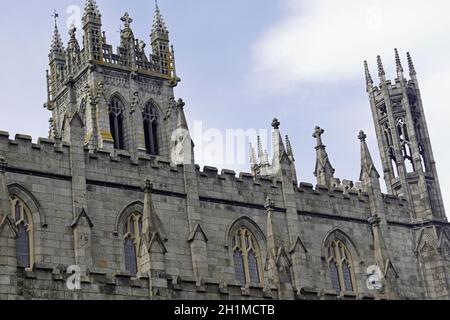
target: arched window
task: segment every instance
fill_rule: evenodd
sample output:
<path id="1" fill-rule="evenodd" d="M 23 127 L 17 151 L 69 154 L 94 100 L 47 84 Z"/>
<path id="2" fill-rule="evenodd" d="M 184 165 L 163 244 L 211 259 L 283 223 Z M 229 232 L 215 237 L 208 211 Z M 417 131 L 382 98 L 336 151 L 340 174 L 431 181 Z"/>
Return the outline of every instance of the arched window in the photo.
<path id="1" fill-rule="evenodd" d="M 258 245 L 255 237 L 247 228 L 241 228 L 237 230 L 233 239 L 233 253 L 236 279 L 240 282 L 242 286 L 261 285 L 261 277 L 262 273 L 261 262 L 261 257 Z"/>
<path id="2" fill-rule="evenodd" d="M 109 110 L 110 129 L 114 142 L 114 147 L 117 149 L 125 149 L 124 138 L 124 128 L 123 124 L 124 120 L 124 106 L 122 102 L 119 98 L 115 97 L 111 100 Z"/>
<path id="3" fill-rule="evenodd" d="M 413 172 L 415 171 L 410 142 L 407 125 L 404 119 L 400 118 L 397 121 L 397 128 L 398 134 L 400 141 L 402 150 L 402 154 L 405 161 L 405 165 L 407 172 Z"/>
<path id="4" fill-rule="evenodd" d="M 153 155 L 159 155 L 158 133 L 159 117 L 158 108 L 151 103 L 149 103 L 144 107 L 143 114 L 143 119 L 144 131 L 146 150 L 148 154 Z"/>
<path id="5" fill-rule="evenodd" d="M 129 216 L 125 223 L 123 232 L 124 236 L 124 244 L 125 262 L 126 270 L 132 274 L 135 274 L 139 271 L 138 250 L 142 234 L 143 217 L 141 213 L 134 213 Z"/>
<path id="6" fill-rule="evenodd" d="M 346 291 L 352 292 L 356 290 L 354 285 L 355 281 L 352 262 L 350 253 L 346 246 L 339 240 L 335 240 L 330 243 L 328 250 L 328 257 L 330 276 L 333 289 L 337 291 L 337 292 Z"/>
<path id="7" fill-rule="evenodd" d="M 32 216 L 30 211 L 23 201 L 16 197 L 11 197 L 12 213 L 12 218 L 16 225 L 18 233 L 18 236 L 16 240 L 16 252 L 17 264 L 21 267 L 30 268 L 34 263 L 33 230 L 33 225 Z"/>

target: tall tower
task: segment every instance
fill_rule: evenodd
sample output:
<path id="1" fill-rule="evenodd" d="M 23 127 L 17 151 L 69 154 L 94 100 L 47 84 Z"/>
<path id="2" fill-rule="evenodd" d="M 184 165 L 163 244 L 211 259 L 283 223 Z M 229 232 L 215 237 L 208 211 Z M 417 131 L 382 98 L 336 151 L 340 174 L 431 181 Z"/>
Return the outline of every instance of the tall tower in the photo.
<path id="1" fill-rule="evenodd" d="M 410 79 L 405 78 L 403 67 L 397 49 L 395 49 L 395 56 L 397 76 L 394 82 L 387 80 L 381 57 L 377 56 L 378 71 L 380 82 L 380 86 L 375 86 L 366 61 L 364 62 L 367 88 L 371 107 L 384 173 L 384 177 L 389 193 L 406 198 L 411 205 L 412 213 L 411 218 L 418 221 L 429 220 L 446 220 L 445 212 L 429 135 L 416 73 L 413 62 L 409 53 L 407 55 Z"/>
<path id="2" fill-rule="evenodd" d="M 47 76 L 48 86 L 48 100 L 45 106 L 52 112 L 50 137 L 70 143 L 65 124 L 76 112 L 81 117 L 84 134 L 84 144 L 93 153 L 100 149 L 115 154 L 122 153 L 136 158 L 142 156 L 160 157 L 164 160 L 170 161 L 173 133 L 177 128 L 177 119 L 185 118 L 183 108 L 179 109 L 174 94 L 174 88 L 180 80 L 176 75 L 174 53 L 171 49 L 168 30 L 164 22 L 158 5 L 156 6 L 151 35 L 151 53 L 146 52 L 147 43 L 135 37 L 132 27 L 133 18 L 126 12 L 120 19 L 123 24 L 120 35 L 120 46 L 115 50 L 107 42 L 106 33 L 102 31 L 102 16 L 95 0 L 86 0 L 83 18 L 83 41 L 78 42 L 75 26 L 70 29 L 67 50 L 64 48 L 58 28 L 55 26 L 50 55 L 50 71 Z"/>
<path id="3" fill-rule="evenodd" d="M 102 25 L 101 16 L 95 0 L 87 0 L 85 4 L 83 19 L 84 41 L 85 52 L 86 53 L 88 60 L 102 61 L 102 33 L 101 29 Z"/>

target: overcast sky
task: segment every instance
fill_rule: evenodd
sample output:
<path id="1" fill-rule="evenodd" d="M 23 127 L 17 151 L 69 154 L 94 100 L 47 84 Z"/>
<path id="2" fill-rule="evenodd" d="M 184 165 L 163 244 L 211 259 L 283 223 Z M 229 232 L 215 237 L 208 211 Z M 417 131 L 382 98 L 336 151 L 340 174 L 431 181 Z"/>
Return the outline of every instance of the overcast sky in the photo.
<path id="1" fill-rule="evenodd" d="M 356 137 L 360 128 L 366 131 L 370 148 L 378 168 L 382 172 L 365 84 L 362 63 L 367 58 L 376 82 L 376 56 L 381 53 L 389 78 L 395 79 L 393 48 L 398 47 L 406 68 L 406 51 L 410 51 L 415 62 L 446 207 L 450 208 L 450 170 L 445 166 L 450 160 L 448 144 L 450 71 L 450 20 L 447 16 L 450 8 L 450 3 L 444 0 L 422 1 L 417 0 L 375 1 L 347 0 L 340 1 L 326 0 L 214 0 L 160 0 L 160 7 L 171 34 L 171 40 L 175 47 L 178 72 L 183 81 L 176 90 L 176 96 L 185 99 L 188 120 L 193 127 L 194 121 L 203 121 L 204 128 L 233 129 L 269 129 L 273 117 L 279 117 L 283 134 L 289 134 L 294 148 L 300 181 L 314 182 L 315 142 L 311 135 L 316 125 L 322 126 L 326 131 L 323 138 L 338 178 L 357 181 L 360 170 L 359 142 Z M 65 43 L 67 42 L 67 19 L 73 14 L 66 11 L 74 5 L 83 8 L 85 0 L 46 0 L 42 1 L 17 1 L 9 3 L 8 13 L 0 21 L 0 38 L 2 42 L 0 83 L 1 105 L 0 130 L 10 131 L 12 139 L 17 132 L 32 135 L 34 139 L 47 135 L 49 113 L 42 106 L 46 98 L 45 73 L 53 27 L 52 13 L 55 8 L 60 14 L 59 24 Z M 135 36 L 148 42 L 154 9 L 154 1 L 146 0 L 123 1 L 98 0 L 108 41 L 117 46 L 119 39 L 120 18 L 126 10 L 134 20 L 132 26 Z M 249 165 L 224 164 L 219 162 L 206 164 L 249 172 Z M 205 164 L 198 155 L 201 166 Z"/>

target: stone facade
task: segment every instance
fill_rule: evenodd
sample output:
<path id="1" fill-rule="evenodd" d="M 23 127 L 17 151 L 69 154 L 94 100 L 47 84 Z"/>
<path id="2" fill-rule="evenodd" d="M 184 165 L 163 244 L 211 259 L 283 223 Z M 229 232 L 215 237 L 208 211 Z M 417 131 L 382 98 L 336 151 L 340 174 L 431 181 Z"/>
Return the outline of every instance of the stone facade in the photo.
<path id="1" fill-rule="evenodd" d="M 34 144 L 30 136 L 18 135 L 12 140 L 7 132 L 0 132 L 0 299 L 450 299 L 450 225 L 446 220 L 414 66 L 408 55 L 411 80 L 406 80 L 398 57 L 398 78 L 393 85 L 386 79 L 379 59 L 380 87 L 375 87 L 366 64 L 367 86 L 378 137 L 389 194 L 382 194 L 378 174 L 365 141 L 366 135 L 361 131 L 361 174 L 359 183 L 336 179 L 323 140 L 324 129 L 316 128 L 313 136 L 317 141 L 316 185 L 297 182 L 293 152 L 289 139 L 282 141 L 279 121 L 273 121 L 273 160 L 269 160 L 261 145 L 252 154 L 252 173 L 240 173 L 208 167 L 201 169 L 193 163 L 193 150 L 181 100 L 175 101 L 173 89 L 179 81 L 175 69 L 174 49 L 169 46 L 169 34 L 157 7 L 151 35 L 152 55 L 146 56 L 144 42 L 135 39 L 130 24 L 133 20 L 125 13 L 120 46 L 115 54 L 101 29 L 101 15 L 94 0 L 87 0 L 83 19 L 84 43 L 81 49 L 72 28 L 66 50 L 56 27 L 51 50 L 47 108 L 52 112 L 49 137 Z M 159 151 L 150 155 L 152 148 L 142 124 L 147 103 L 157 107 L 157 127 L 152 132 Z M 125 107 L 120 117 L 124 146 L 119 150 L 115 145 L 111 114 L 114 97 Z M 67 287 L 68 268 L 75 265 L 81 268 L 81 289 L 72 291 Z M 371 289 L 366 271 L 374 267 L 378 271 L 380 290 Z M 23 248 L 28 249 L 28 265 L 23 264 Z M 406 170 L 405 160 L 413 160 L 413 171 Z M 28 234 L 28 243 L 23 243 L 24 232 Z"/>

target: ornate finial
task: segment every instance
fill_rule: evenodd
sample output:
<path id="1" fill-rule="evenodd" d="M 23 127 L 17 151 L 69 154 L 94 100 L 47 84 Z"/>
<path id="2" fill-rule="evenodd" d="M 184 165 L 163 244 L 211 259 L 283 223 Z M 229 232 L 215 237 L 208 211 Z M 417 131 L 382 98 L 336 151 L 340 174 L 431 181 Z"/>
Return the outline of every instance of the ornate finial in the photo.
<path id="1" fill-rule="evenodd" d="M 151 193 L 153 191 L 153 187 L 154 187 L 151 181 L 151 179 L 150 177 L 146 177 L 144 181 L 144 185 L 142 186 L 142 190 L 146 193 Z"/>
<path id="2" fill-rule="evenodd" d="M 358 138 L 360 140 L 362 141 L 360 142 L 365 142 L 367 137 L 367 136 L 362 129 L 359 133 Z"/>
<path id="3" fill-rule="evenodd" d="M 316 126 L 315 131 L 313 134 L 313 137 L 317 139 L 317 146 L 321 146 L 323 145 L 321 137 L 325 131 L 324 129 L 323 129 L 318 126 Z"/>
<path id="4" fill-rule="evenodd" d="M 395 57 L 396 63 L 397 73 L 402 73 L 404 72 L 401 62 L 397 48 L 395 48 Z"/>
<path id="5" fill-rule="evenodd" d="M 411 76 L 415 76 L 416 74 L 415 65 L 414 67 L 413 61 L 409 52 L 407 52 L 407 57 L 409 69 L 409 72 Z"/>
<path id="6" fill-rule="evenodd" d="M 270 212 L 272 212 L 274 210 L 275 206 L 275 202 L 268 196 L 266 199 L 265 205 L 265 209 Z"/>
<path id="7" fill-rule="evenodd" d="M 54 35 L 53 36 L 51 48 L 51 53 L 63 53 L 64 51 L 64 47 L 62 43 L 62 39 L 59 32 L 57 24 L 57 20 L 59 16 L 59 15 L 55 10 L 53 14 L 52 13 L 52 17 L 54 17 L 55 21 Z"/>
<path id="8" fill-rule="evenodd" d="M 277 118 L 274 118 L 272 122 L 272 127 L 276 130 L 278 130 L 281 124 Z"/>
<path id="9" fill-rule="evenodd" d="M 179 111 L 183 111 L 186 104 L 183 100 L 183 99 L 180 98 L 176 103 L 176 110 Z"/>
<path id="10" fill-rule="evenodd" d="M 380 77 L 384 77 L 385 76 L 385 72 L 381 58 L 381 57 L 379 54 L 377 57 L 378 73 Z"/>
<path id="11" fill-rule="evenodd" d="M 101 16 L 96 3 L 95 0 L 87 0 L 85 4 L 84 12 L 84 16 L 90 16 L 99 17 Z"/>
<path id="12" fill-rule="evenodd" d="M 6 171 L 7 163 L 4 157 L 0 156 L 0 173 L 4 173 Z"/>
<path id="13" fill-rule="evenodd" d="M 124 26 L 126 29 L 130 28 L 130 24 L 134 21 L 133 20 L 128 13 L 129 12 L 125 12 L 124 16 L 121 19 L 122 22 L 124 22 Z"/>
<path id="14" fill-rule="evenodd" d="M 57 11 L 56 12 L 56 8 L 51 16 L 54 18 L 55 26 L 57 29 L 57 20 L 59 17 L 59 15 Z"/>
<path id="15" fill-rule="evenodd" d="M 160 11 L 157 0 L 156 3 L 155 14 L 154 16 L 152 28 L 151 32 L 152 34 L 158 32 L 164 33 L 168 33 L 165 23 Z"/>
<path id="16" fill-rule="evenodd" d="M 373 84 L 373 80 L 370 73 L 367 61 L 364 61 L 364 65 L 366 80 L 367 85 L 372 84 Z"/>

